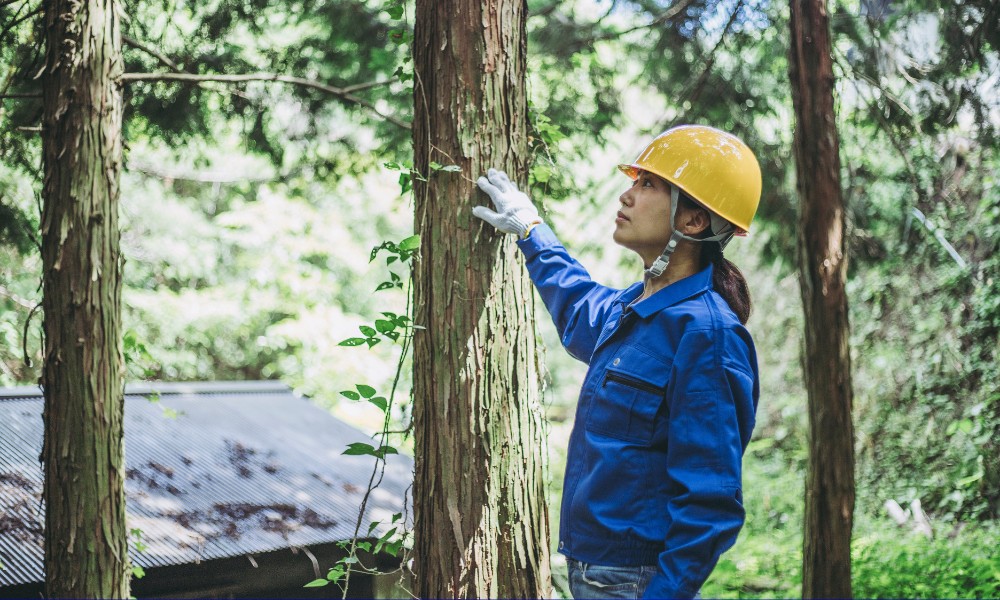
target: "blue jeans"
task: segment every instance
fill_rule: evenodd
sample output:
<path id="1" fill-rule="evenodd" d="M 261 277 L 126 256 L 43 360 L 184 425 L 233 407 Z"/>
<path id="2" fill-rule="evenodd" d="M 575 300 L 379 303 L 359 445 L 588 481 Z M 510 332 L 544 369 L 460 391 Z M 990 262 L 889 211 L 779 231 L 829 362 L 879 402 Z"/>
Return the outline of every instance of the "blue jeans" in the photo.
<path id="1" fill-rule="evenodd" d="M 658 570 L 658 566 L 622 567 L 600 566 L 580 562 L 571 558 L 567 558 L 570 591 L 575 600 L 592 599 L 641 599 L 652 578 Z M 696 600 L 701 598 L 700 592 L 695 595 Z"/>
<path id="2" fill-rule="evenodd" d="M 657 569 L 657 566 L 627 567 L 613 567 L 588 564 L 569 558 L 567 560 L 570 590 L 575 600 L 588 599 L 640 599 Z"/>

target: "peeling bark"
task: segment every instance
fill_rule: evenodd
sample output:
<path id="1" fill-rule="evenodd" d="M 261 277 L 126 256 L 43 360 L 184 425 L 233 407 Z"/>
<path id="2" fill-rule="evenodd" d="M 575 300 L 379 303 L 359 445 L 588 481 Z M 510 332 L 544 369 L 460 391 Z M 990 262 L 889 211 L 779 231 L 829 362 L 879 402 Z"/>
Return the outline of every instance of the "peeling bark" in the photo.
<path id="1" fill-rule="evenodd" d="M 845 215 L 840 178 L 839 144 L 834 107 L 831 44 L 826 0 L 791 0 L 791 44 L 789 70 L 796 119 L 795 148 L 798 193 L 801 203 L 799 238 L 800 285 L 805 317 L 805 375 L 809 408 L 809 463 L 806 486 L 802 597 L 807 598 L 846 598 L 851 596 L 851 565 L 850 548 L 855 498 L 851 368 L 850 362 L 848 308 L 846 290 L 847 256 L 844 237 Z"/>
<path id="2" fill-rule="evenodd" d="M 43 82 L 43 153 L 44 167 L 42 240 L 45 353 L 42 377 L 45 400 L 44 485 L 46 594 L 50 597 L 129 598 L 129 579 L 124 488 L 123 411 L 124 407 L 121 323 L 121 289 L 122 261 L 119 248 L 118 206 L 122 148 L 121 143 L 122 100 L 119 80 L 122 69 L 119 5 L 115 0 L 55 0 L 46 3 L 47 58 Z"/>
<path id="3" fill-rule="evenodd" d="M 472 217 L 471 208 L 485 200 L 472 181 L 491 167 L 504 169 L 523 189 L 527 173 L 526 6 L 523 0 L 457 0 L 450 2 L 417 0 L 414 48 L 415 78 L 414 161 L 417 172 L 428 175 L 430 162 L 459 165 L 461 173 L 439 172 L 415 184 L 415 230 L 421 234 L 421 258 L 415 272 L 415 323 L 427 328 L 414 333 L 414 419 L 416 454 L 415 504 L 417 596 L 424 598 L 469 597 L 548 597 L 550 590 L 547 511 L 544 496 L 544 443 L 533 291 L 512 236 L 500 234 Z"/>

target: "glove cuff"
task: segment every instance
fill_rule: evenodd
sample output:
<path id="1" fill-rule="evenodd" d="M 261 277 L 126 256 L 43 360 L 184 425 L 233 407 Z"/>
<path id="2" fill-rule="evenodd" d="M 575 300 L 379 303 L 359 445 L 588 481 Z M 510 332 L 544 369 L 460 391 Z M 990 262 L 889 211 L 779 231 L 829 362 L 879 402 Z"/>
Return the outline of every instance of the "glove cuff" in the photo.
<path id="1" fill-rule="evenodd" d="M 526 220 L 522 219 L 521 215 L 515 214 L 510 217 L 509 222 L 512 228 L 517 235 L 519 239 L 525 239 L 532 228 L 543 222 L 537 214 L 531 216 Z"/>

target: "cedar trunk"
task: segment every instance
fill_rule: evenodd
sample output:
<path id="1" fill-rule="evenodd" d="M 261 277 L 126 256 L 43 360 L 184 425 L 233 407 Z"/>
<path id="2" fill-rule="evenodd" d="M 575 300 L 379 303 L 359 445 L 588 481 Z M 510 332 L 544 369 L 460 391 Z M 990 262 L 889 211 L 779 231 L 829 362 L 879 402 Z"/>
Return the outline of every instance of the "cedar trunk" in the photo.
<path id="1" fill-rule="evenodd" d="M 47 58 L 43 84 L 43 138 L 44 168 L 42 238 L 45 355 L 42 378 L 45 400 L 44 482 L 46 594 L 50 597 L 129 598 L 129 581 L 124 486 L 121 290 L 122 263 L 119 247 L 118 205 L 122 147 L 121 142 L 122 99 L 118 79 L 122 71 L 119 6 L 115 0 L 54 0 L 46 3 Z"/>
<path id="2" fill-rule="evenodd" d="M 851 597 L 851 565 L 850 548 L 855 497 L 851 370 L 850 365 L 848 307 L 845 287 L 847 266 L 844 207 L 841 190 L 838 134 L 835 121 L 830 31 L 825 0 L 791 0 L 790 77 L 796 121 L 794 145 L 797 169 L 797 188 L 801 203 L 799 238 L 800 283 L 805 317 L 805 373 L 809 410 L 809 463 L 806 486 L 802 597 L 807 598 Z"/>
<path id="3" fill-rule="evenodd" d="M 525 1 L 521 0 L 417 0 L 414 36 L 415 109 L 413 133 L 415 169 L 429 180 L 415 182 L 415 229 L 421 236 L 421 257 L 415 268 L 415 324 L 414 353 L 414 420 L 416 475 L 414 487 L 416 595 L 422 598 L 471 597 L 547 597 L 550 591 L 547 511 L 544 496 L 544 441 L 541 412 L 539 367 L 532 288 L 512 236 L 500 234 L 471 215 L 472 206 L 488 201 L 473 184 L 490 166 L 505 170 L 524 189 L 528 158 L 527 137 Z M 431 172 L 430 162 L 459 165 L 461 173 Z"/>

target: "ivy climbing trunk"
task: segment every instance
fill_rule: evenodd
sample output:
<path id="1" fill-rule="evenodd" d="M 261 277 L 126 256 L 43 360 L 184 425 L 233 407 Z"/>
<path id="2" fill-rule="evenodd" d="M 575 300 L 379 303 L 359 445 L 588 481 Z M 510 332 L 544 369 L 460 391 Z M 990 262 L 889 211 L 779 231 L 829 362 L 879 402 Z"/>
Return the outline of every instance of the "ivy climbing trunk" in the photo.
<path id="1" fill-rule="evenodd" d="M 119 78 L 122 71 L 120 9 L 116 0 L 52 0 L 45 3 L 47 54 L 43 85 L 43 154 L 44 168 L 42 234 L 44 328 L 45 340 L 43 374 L 45 435 L 43 453 L 45 480 L 43 493 L 46 507 L 44 553 L 47 597 L 124 598 L 130 597 L 124 488 L 123 419 L 124 402 L 121 321 L 122 262 L 119 247 L 118 203 L 122 148 L 121 141 L 122 99 Z"/>
<path id="2" fill-rule="evenodd" d="M 414 35 L 415 107 L 413 133 L 415 169 L 428 180 L 415 182 L 415 229 L 421 236 L 421 256 L 415 267 L 415 324 L 414 353 L 414 421 L 416 476 L 414 487 L 416 595 L 422 598 L 480 597 L 530 598 L 547 597 L 550 591 L 547 512 L 543 489 L 545 445 L 542 427 L 539 368 L 532 288 L 512 236 L 500 234 L 472 217 L 472 207 L 486 200 L 473 183 L 489 166 L 505 170 L 523 188 L 527 174 L 526 7 L 524 0 L 417 0 Z M 431 163 L 460 166 L 462 172 L 432 171 Z"/>
<path id="3" fill-rule="evenodd" d="M 834 108 L 831 44 L 826 0 L 791 0 L 791 41 L 789 70 L 796 121 L 794 141 L 797 176 L 797 189 L 801 205 L 799 235 L 800 284 L 805 316 L 805 377 L 808 396 L 809 432 L 809 459 L 806 486 L 802 597 L 807 598 L 847 598 L 851 596 L 851 563 L 850 548 L 855 497 L 851 369 L 849 347 L 848 301 L 845 288 L 847 267 L 844 209 L 840 179 L 839 143 Z"/>

